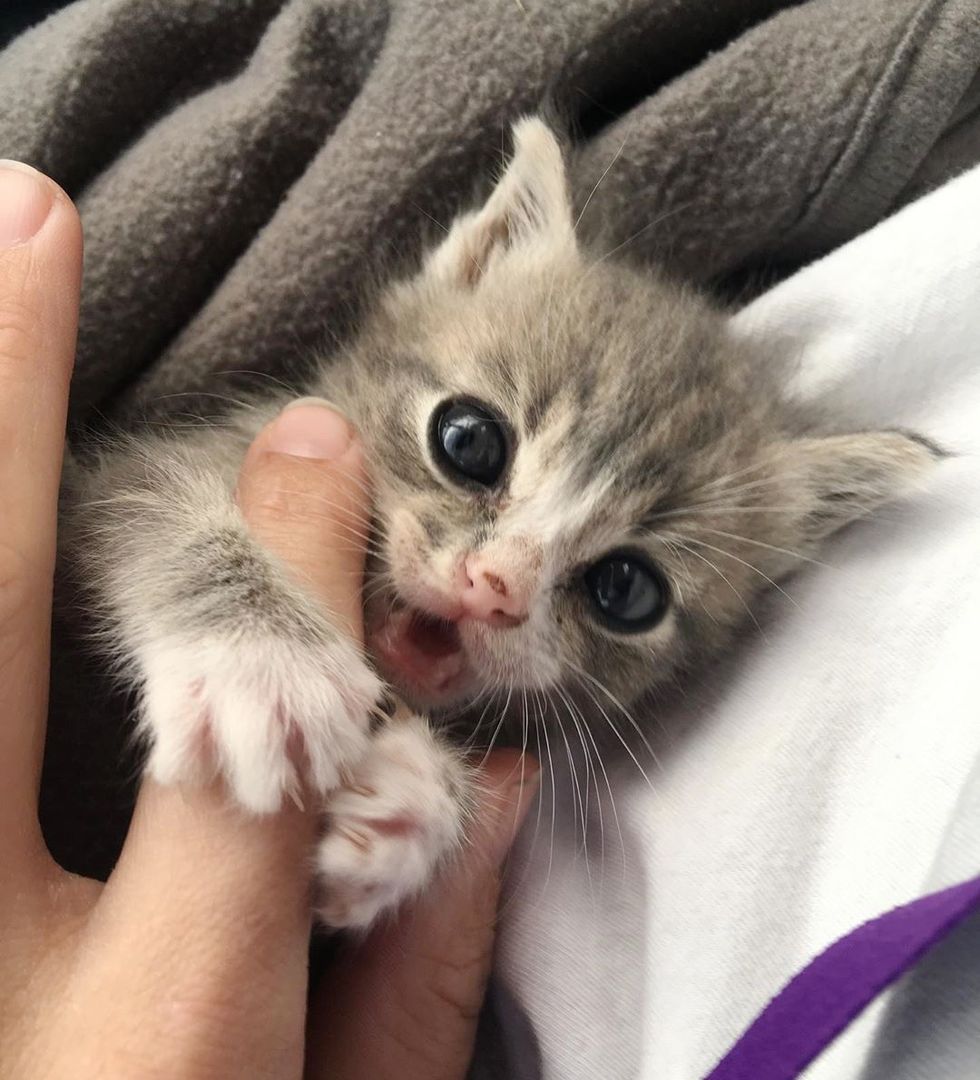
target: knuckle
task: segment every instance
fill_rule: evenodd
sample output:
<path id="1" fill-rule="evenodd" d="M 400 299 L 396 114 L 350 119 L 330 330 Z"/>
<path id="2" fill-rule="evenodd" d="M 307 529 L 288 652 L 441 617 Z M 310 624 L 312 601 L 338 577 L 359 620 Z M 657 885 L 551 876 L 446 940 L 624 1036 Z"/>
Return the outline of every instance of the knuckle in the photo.
<path id="1" fill-rule="evenodd" d="M 36 331 L 37 315 L 28 304 L 15 298 L 6 297 L 0 306 L 0 365 L 18 365 L 31 358 L 36 346 Z"/>
<path id="2" fill-rule="evenodd" d="M 322 502 L 317 509 L 317 500 L 312 492 L 283 484 L 277 484 L 260 491 L 249 508 L 249 513 L 265 520 L 274 521 L 305 522 L 317 516 L 322 516 Z"/>
<path id="3" fill-rule="evenodd" d="M 38 269 L 35 259 L 28 253 L 0 252 L 0 344 L 4 357 L 8 354 L 21 359 L 26 353 L 23 347 L 36 337 L 38 318 L 37 301 Z"/>
<path id="4" fill-rule="evenodd" d="M 357 551 L 361 545 L 357 540 L 365 532 L 365 524 L 351 493 L 340 484 L 332 483 L 332 476 L 318 464 L 302 462 L 275 463 L 274 467 L 263 466 L 247 485 L 241 505 L 244 518 L 267 539 L 295 543 L 305 550 Z"/>
<path id="5" fill-rule="evenodd" d="M 283 520 L 297 522 L 323 518 L 325 509 L 330 503 L 327 491 L 329 480 L 323 469 L 313 462 L 279 460 L 270 456 L 261 462 L 248 492 L 246 514 L 265 520 Z"/>
<path id="6" fill-rule="evenodd" d="M 25 556 L 10 545 L 0 542 L 0 623 L 5 622 L 7 614 L 16 614 L 23 608 L 28 591 L 28 580 L 30 576 L 30 566 Z"/>
<path id="7" fill-rule="evenodd" d="M 447 1061 L 454 1061 L 468 1052 L 474 1028 L 480 1016 L 492 950 L 490 944 L 457 958 L 427 956 L 420 958 L 425 977 L 415 994 L 404 1000 L 396 1013 L 385 1018 L 381 1035 L 400 1055 L 407 1075 L 434 1075 L 445 1069 Z"/>
<path id="8" fill-rule="evenodd" d="M 16 641 L 30 609 L 33 587 L 31 567 L 23 554 L 0 541 L 0 665 L 9 656 L 12 643 Z"/>
<path id="9" fill-rule="evenodd" d="M 430 992 L 435 1006 L 443 1017 L 448 1017 L 464 1025 L 475 1023 L 480 1014 L 482 997 L 477 995 L 469 988 L 452 981 L 431 985 Z"/>
<path id="10" fill-rule="evenodd" d="M 480 941 L 456 955 L 443 957 L 433 962 L 427 984 L 430 1006 L 441 1015 L 465 1024 L 474 1023 L 481 1009 L 485 981 L 492 961 L 492 937 L 488 934 L 480 936 Z"/>

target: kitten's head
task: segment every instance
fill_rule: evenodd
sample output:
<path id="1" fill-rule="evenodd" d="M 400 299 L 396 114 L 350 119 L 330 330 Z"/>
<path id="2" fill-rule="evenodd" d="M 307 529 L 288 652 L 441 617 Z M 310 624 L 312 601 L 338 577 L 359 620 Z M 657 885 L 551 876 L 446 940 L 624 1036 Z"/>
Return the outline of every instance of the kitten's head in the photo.
<path id="1" fill-rule="evenodd" d="M 540 120 L 516 125 L 514 159 L 482 209 L 458 219 L 415 277 L 390 288 L 355 347 L 343 402 L 362 429 L 376 482 L 377 554 L 370 561 L 367 610 L 370 646 L 388 679 L 416 706 L 433 707 L 472 699 L 480 690 L 569 690 L 630 700 L 721 645 L 761 592 L 809 556 L 827 535 L 910 486 L 935 459 L 926 442 L 895 431 L 821 436 L 780 399 L 779 372 L 730 338 L 726 317 L 689 289 L 582 250 L 577 242 L 560 147 Z"/>

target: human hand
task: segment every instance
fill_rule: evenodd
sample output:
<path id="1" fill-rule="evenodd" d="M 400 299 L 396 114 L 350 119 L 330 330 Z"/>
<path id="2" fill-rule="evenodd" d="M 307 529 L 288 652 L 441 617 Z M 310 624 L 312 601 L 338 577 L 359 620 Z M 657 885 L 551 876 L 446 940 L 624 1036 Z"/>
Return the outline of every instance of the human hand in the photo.
<path id="1" fill-rule="evenodd" d="M 254 818 L 229 805 L 218 785 L 183 790 L 144 783 L 122 855 L 107 885 L 66 874 L 50 859 L 36 817 L 47 698 L 50 611 L 59 473 L 76 324 L 82 239 L 72 204 L 54 184 L 21 165 L 0 166 L 0 791 L 0 1075 L 10 1079 L 56 1077 L 301 1077 L 304 1066 L 318 1080 L 396 1075 L 405 1080 L 465 1075 L 492 944 L 500 861 L 532 794 L 512 786 L 521 768 L 514 754 L 496 753 L 484 772 L 488 797 L 476 836 L 456 872 L 414 911 L 359 945 L 323 983 L 307 1018 L 307 951 L 310 922 L 309 854 L 315 816 L 292 806 L 273 816 Z M 363 551 L 351 541 L 351 523 L 365 520 L 364 475 L 357 441 L 337 459 L 311 462 L 269 452 L 267 428 L 250 451 L 240 484 L 240 504 L 255 533 L 358 630 Z"/>

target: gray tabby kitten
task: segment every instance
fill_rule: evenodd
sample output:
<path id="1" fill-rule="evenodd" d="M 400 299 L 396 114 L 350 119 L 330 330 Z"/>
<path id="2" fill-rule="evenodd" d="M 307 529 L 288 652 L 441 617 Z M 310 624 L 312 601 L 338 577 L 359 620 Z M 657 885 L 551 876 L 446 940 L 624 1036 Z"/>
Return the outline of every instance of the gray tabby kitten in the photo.
<path id="1" fill-rule="evenodd" d="M 758 592 L 799 566 L 835 529 L 916 485 L 938 454 L 925 440 L 896 431 L 828 434 L 782 396 L 779 366 L 750 355 L 730 338 L 726 317 L 687 287 L 583 251 L 576 235 L 560 146 L 540 119 L 516 124 L 514 159 L 483 207 L 458 219 L 415 276 L 387 288 L 352 345 L 325 361 L 306 389 L 350 415 L 363 437 L 375 484 L 375 532 L 365 585 L 368 658 L 248 532 L 233 500 L 236 476 L 249 441 L 288 399 L 233 413 L 227 426 L 134 437 L 109 449 L 74 478 L 66 532 L 127 672 L 141 689 L 141 722 L 150 743 L 147 771 L 163 784 L 193 781 L 219 770 L 239 804 L 257 813 L 274 811 L 302 778 L 323 799 L 325 828 L 318 855 L 322 918 L 329 926 L 363 928 L 423 886 L 463 840 L 473 781 L 469 764 L 425 714 L 443 715 L 487 696 L 555 701 L 573 697 L 593 710 L 596 738 L 613 701 L 630 702 L 720 650 Z M 421 715 L 400 715 L 371 731 L 383 681 Z"/>

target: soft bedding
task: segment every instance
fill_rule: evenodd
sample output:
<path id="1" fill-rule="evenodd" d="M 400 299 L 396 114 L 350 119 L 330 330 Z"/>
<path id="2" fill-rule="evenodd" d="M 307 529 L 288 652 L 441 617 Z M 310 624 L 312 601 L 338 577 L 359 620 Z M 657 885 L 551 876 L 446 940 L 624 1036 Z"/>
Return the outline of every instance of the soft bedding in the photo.
<path id="1" fill-rule="evenodd" d="M 642 757 L 649 785 L 629 759 L 609 770 L 618 816 L 591 790 L 584 852 L 579 809 L 569 793 L 559 802 L 551 857 L 551 808 L 529 824 L 511 872 L 512 894 L 503 918 L 499 972 L 516 1045 L 531 1062 L 526 1016 L 540 1049 L 540 1075 L 554 1080 L 635 1077 L 645 1080 L 696 1080 L 704 1075 L 785 982 L 836 938 L 890 907 L 980 873 L 980 568 L 980 170 L 974 168 L 758 298 L 735 318 L 739 333 L 751 340 L 782 339 L 796 360 L 795 392 L 820 396 L 842 423 L 910 426 L 940 442 L 951 454 L 919 497 L 841 535 L 824 560 L 792 578 L 731 661 L 672 714 L 654 718 L 655 761 Z M 973 1080 L 980 1060 L 980 923 L 974 918 L 869 1010 L 805 1074 L 808 1080 Z"/>

